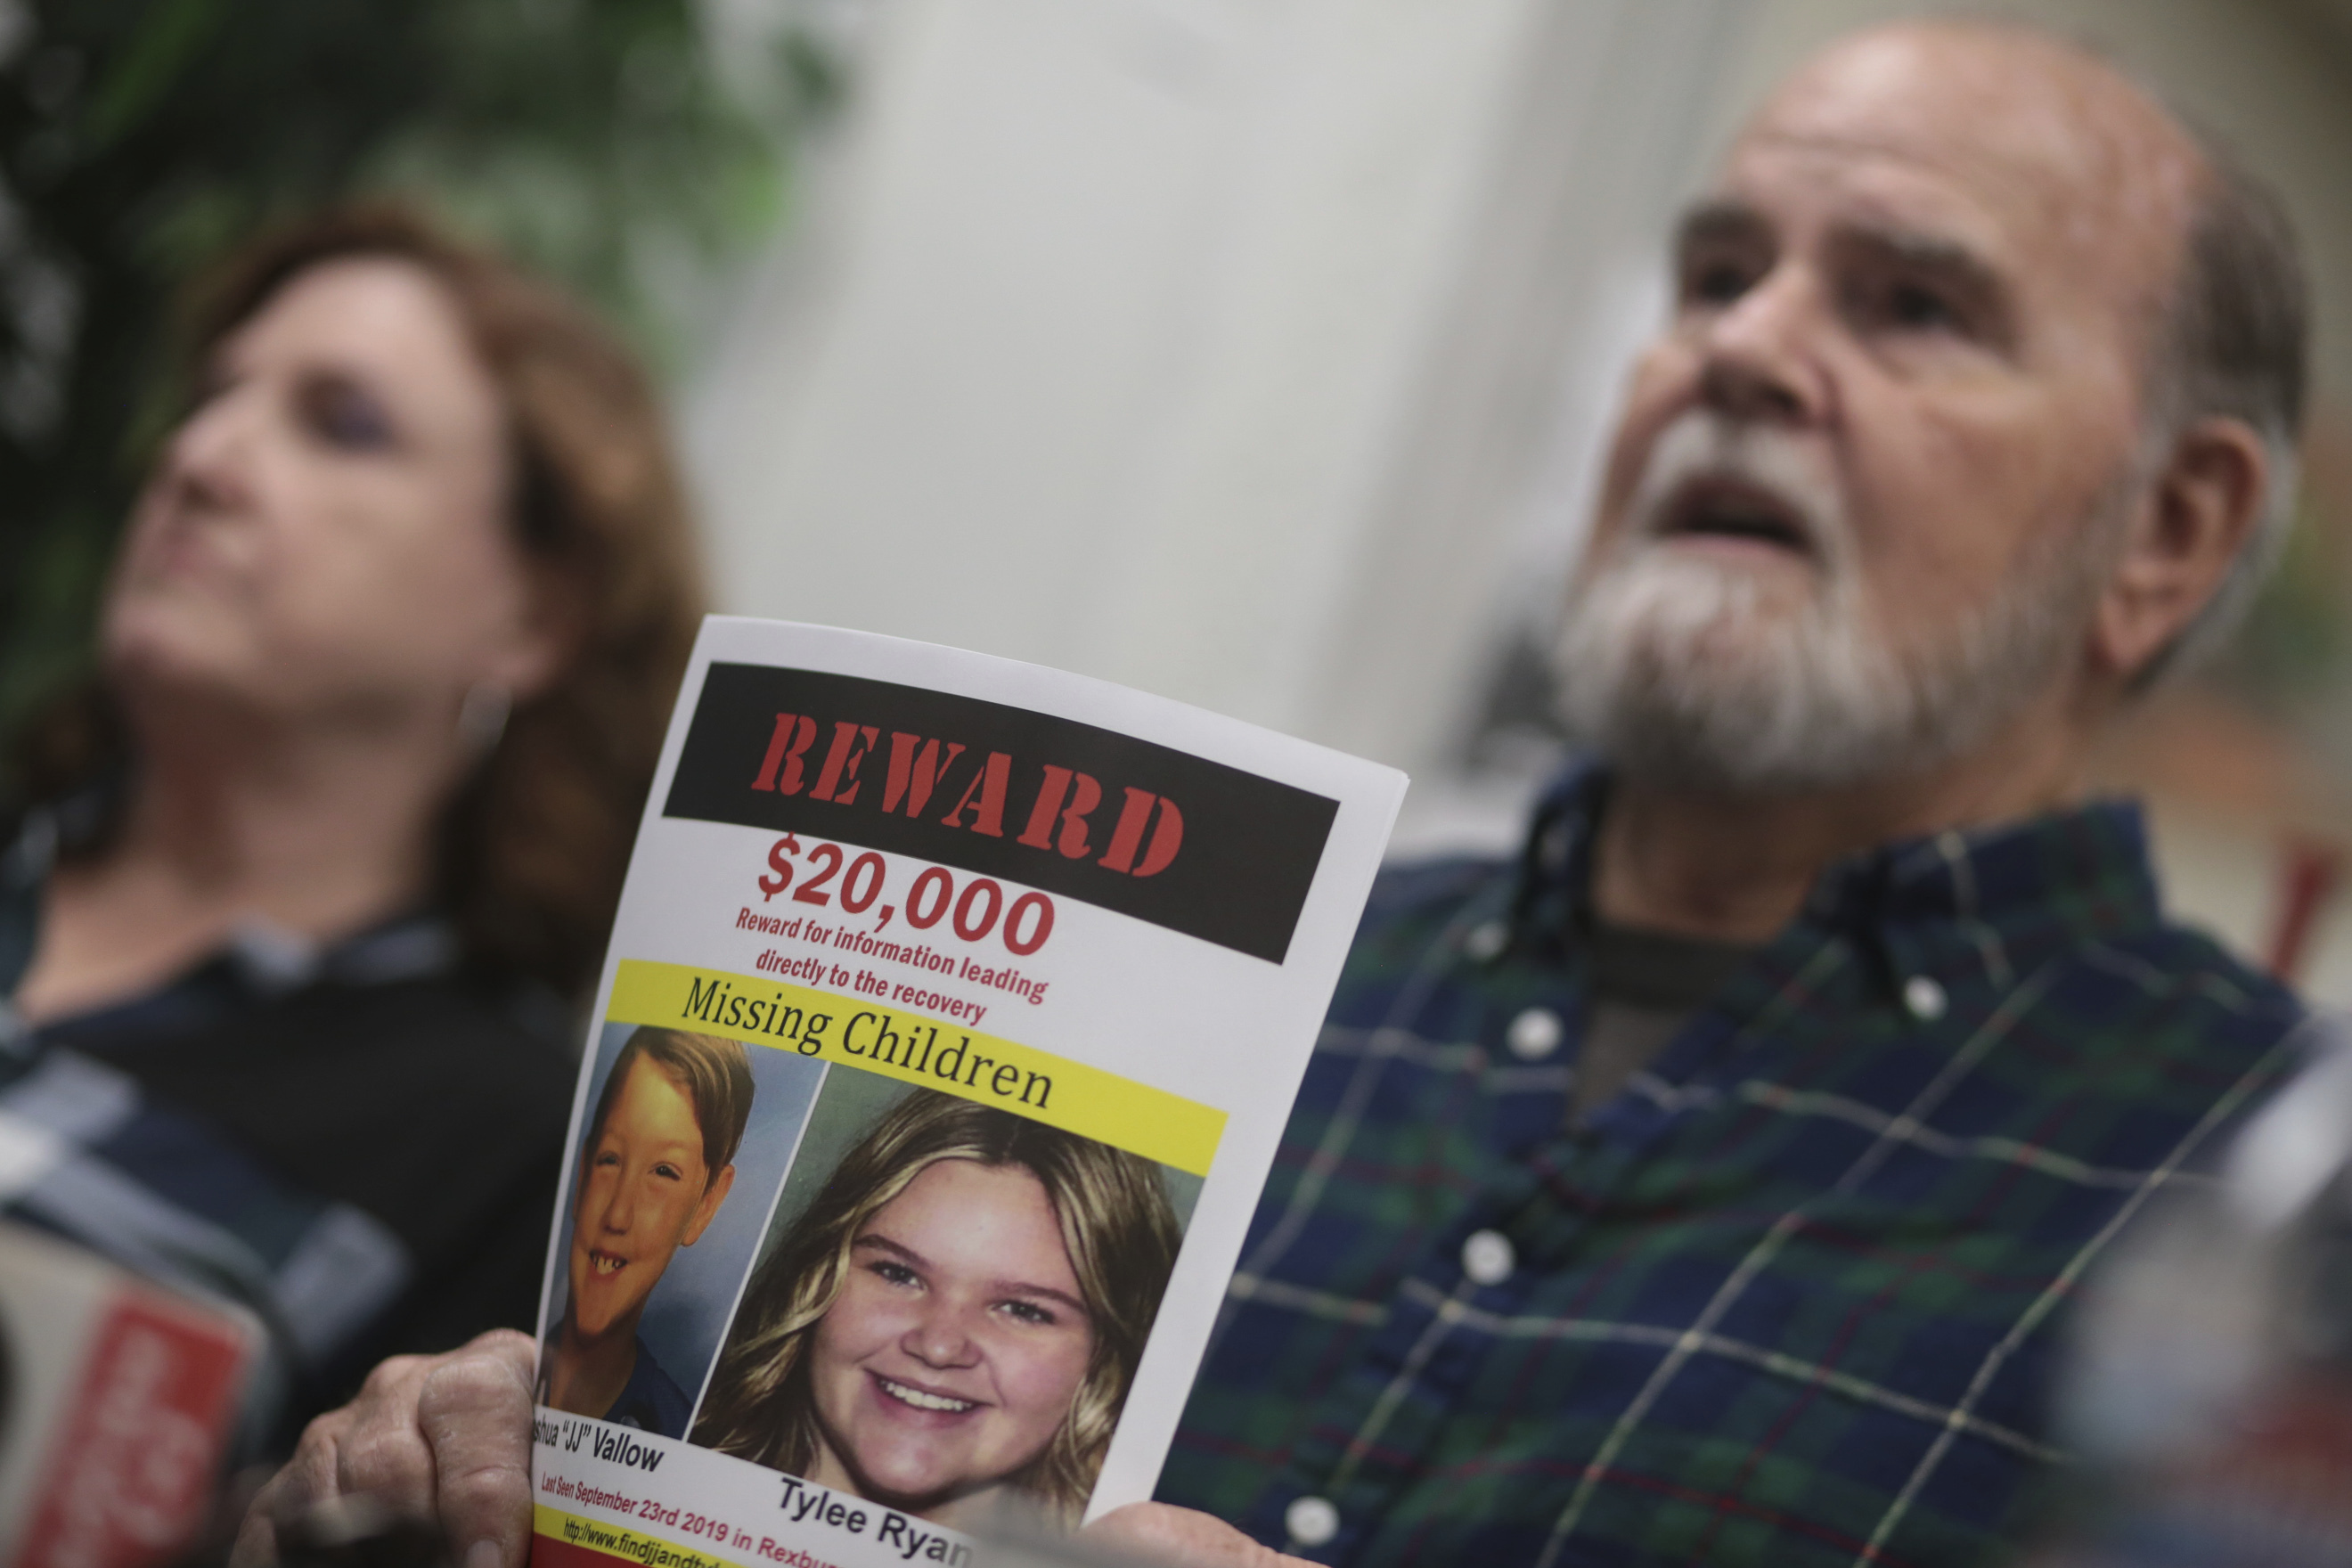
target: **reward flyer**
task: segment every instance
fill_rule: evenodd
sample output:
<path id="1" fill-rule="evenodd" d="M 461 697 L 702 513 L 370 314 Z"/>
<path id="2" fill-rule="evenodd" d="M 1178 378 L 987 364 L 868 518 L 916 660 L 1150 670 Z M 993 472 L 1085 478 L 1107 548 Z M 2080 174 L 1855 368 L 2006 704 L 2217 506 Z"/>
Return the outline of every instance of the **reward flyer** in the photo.
<path id="1" fill-rule="evenodd" d="M 698 641 L 630 867 L 585 1052 L 543 1299 L 534 1462 L 538 1568 L 677 1564 L 824 1568 L 971 1561 L 972 1530 L 1009 1512 L 1068 1524 L 1150 1495 L 1405 786 L 1402 774 L 1187 707 L 1076 676 L 906 641 L 813 626 L 712 617 Z"/>

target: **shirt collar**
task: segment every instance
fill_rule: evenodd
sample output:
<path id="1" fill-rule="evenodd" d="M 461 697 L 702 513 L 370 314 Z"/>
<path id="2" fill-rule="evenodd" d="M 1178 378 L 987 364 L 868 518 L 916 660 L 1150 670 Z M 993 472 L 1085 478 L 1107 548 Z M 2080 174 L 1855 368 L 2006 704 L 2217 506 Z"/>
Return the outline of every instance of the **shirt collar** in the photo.
<path id="1" fill-rule="evenodd" d="M 428 977 L 456 970 L 462 958 L 461 945 L 450 922 L 433 911 L 408 911 L 333 942 L 321 942 L 253 921 L 238 926 L 214 956 L 142 997 L 101 1008 L 92 1018 L 162 1000 L 177 1004 L 224 982 L 247 999 L 268 999 L 321 982 L 366 986 Z M 87 793 L 53 808 L 37 808 L 26 815 L 14 841 L 0 855 L 0 1058 L 29 1045 L 28 1033 L 7 1003 L 29 965 L 37 942 L 40 894 L 61 847 L 81 840 L 92 808 Z"/>
<path id="2" fill-rule="evenodd" d="M 231 934 L 219 957 L 233 967 L 247 989 L 260 995 L 280 995 L 320 981 L 356 985 L 378 984 L 432 975 L 454 968 L 460 955 L 455 931 L 445 920 L 423 912 L 399 916 L 334 942 L 322 942 L 257 921 L 243 922 Z"/>
<path id="3" fill-rule="evenodd" d="M 2154 925 L 2160 920 L 2160 901 L 2140 808 L 2132 801 L 2109 798 L 1971 830 L 1953 830 L 1887 843 L 1826 868 L 1807 900 L 1807 918 L 1859 933 L 1955 924 L 1970 931 L 1973 948 L 1996 932 L 2009 941 L 2078 942 L 2110 938 Z M 1574 940 L 1590 924 L 1592 837 L 1612 781 L 1605 765 L 1580 759 L 1541 796 L 1519 853 L 1513 913 L 1515 939 L 1542 944 Z"/>

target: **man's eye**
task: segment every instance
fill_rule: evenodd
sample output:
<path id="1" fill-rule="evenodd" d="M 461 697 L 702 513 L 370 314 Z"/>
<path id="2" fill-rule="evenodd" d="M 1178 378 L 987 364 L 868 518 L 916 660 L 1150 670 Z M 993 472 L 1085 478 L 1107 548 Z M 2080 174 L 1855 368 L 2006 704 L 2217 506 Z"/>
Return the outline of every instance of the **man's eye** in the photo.
<path id="1" fill-rule="evenodd" d="M 618 1153 L 609 1151 L 598 1151 L 593 1161 L 593 1168 L 605 1169 L 617 1167 L 621 1162 Z"/>
<path id="2" fill-rule="evenodd" d="M 1686 271 L 1684 287 L 1685 297 L 1690 302 L 1717 305 L 1731 303 L 1746 292 L 1752 281 L 1748 268 L 1727 260 L 1715 260 L 1696 265 Z"/>
<path id="3" fill-rule="evenodd" d="M 1891 324 L 1908 330 L 1938 330 L 1957 327 L 1961 324 L 1958 313 L 1942 295 L 1930 288 L 1911 284 L 1897 284 L 1888 290 L 1885 306 L 1885 315 Z"/>
<path id="4" fill-rule="evenodd" d="M 684 1172 L 682 1167 L 667 1161 L 655 1163 L 652 1168 L 653 1173 L 669 1181 L 683 1181 Z"/>

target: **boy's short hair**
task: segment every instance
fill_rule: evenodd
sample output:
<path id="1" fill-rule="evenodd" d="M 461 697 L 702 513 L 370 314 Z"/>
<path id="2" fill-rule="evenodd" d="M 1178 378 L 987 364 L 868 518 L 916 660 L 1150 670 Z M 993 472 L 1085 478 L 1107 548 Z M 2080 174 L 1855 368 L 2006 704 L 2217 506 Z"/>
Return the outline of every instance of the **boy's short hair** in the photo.
<path id="1" fill-rule="evenodd" d="M 610 1069 L 582 1145 L 583 1159 L 593 1150 L 633 1063 L 641 1057 L 650 1060 L 674 1080 L 692 1102 L 701 1137 L 707 1174 L 713 1174 L 732 1163 L 746 1129 L 754 1090 L 744 1047 L 734 1039 L 644 1026 L 631 1034 Z"/>

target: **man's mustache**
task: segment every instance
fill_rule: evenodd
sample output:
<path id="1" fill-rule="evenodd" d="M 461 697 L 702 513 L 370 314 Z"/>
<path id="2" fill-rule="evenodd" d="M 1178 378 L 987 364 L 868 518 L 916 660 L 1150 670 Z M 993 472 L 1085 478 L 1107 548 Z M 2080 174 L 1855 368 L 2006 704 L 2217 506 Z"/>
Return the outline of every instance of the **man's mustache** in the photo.
<path id="1" fill-rule="evenodd" d="M 1834 572 L 1850 557 L 1850 540 L 1841 495 L 1808 453 L 1785 433 L 1770 426 L 1738 424 L 1708 411 L 1681 415 L 1656 437 L 1629 508 L 1630 542 L 1646 543 L 1681 534 L 1712 533 L 1782 545 Z"/>

